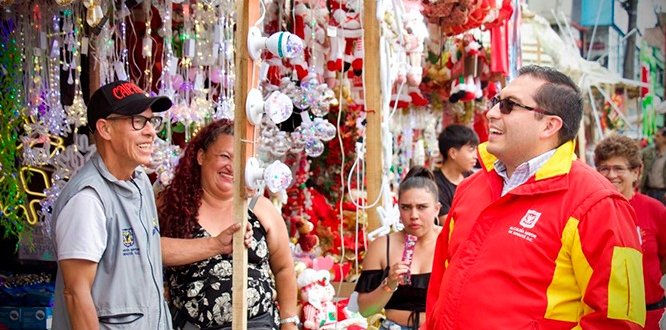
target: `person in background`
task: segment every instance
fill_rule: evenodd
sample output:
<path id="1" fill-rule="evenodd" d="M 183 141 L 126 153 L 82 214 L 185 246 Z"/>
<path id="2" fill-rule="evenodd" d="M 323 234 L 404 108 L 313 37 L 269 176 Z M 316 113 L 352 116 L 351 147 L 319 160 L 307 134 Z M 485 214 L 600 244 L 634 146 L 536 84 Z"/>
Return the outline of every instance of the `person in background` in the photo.
<path id="1" fill-rule="evenodd" d="M 363 261 L 363 270 L 355 288 L 358 293 L 359 312 L 366 317 L 381 312 L 384 308 L 386 317 L 379 329 L 417 329 L 425 320 L 425 297 L 433 261 L 429 256 L 433 255 L 436 239 L 442 228 L 434 224 L 440 207 L 437 198 L 437 188 L 430 170 L 420 166 L 414 166 L 399 185 L 398 194 L 398 203 L 400 211 L 400 220 L 405 227 L 402 231 L 380 237 L 371 243 Z M 412 235 L 417 238 L 411 265 L 402 260 L 407 235 Z M 410 284 L 403 284 L 406 277 L 410 279 Z"/>
<path id="2" fill-rule="evenodd" d="M 169 313 L 164 297 L 159 227 L 151 183 L 141 165 L 149 164 L 157 128 L 163 119 L 153 114 L 168 110 L 172 104 L 167 97 L 146 97 L 145 92 L 131 82 L 117 81 L 103 86 L 92 94 L 87 111 L 88 125 L 93 135 L 97 151 L 90 159 L 70 180 L 60 194 L 52 213 L 54 238 L 59 269 L 57 275 L 52 329 L 172 329 Z"/>
<path id="3" fill-rule="evenodd" d="M 659 321 L 666 306 L 666 300 L 663 290 L 660 285 L 660 280 L 666 269 L 666 207 L 657 201 L 636 191 L 637 183 L 640 176 L 642 165 L 640 155 L 640 149 L 637 143 L 629 137 L 617 135 L 612 135 L 598 142 L 594 152 L 594 161 L 598 172 L 609 180 L 630 203 L 636 213 L 637 232 L 639 233 L 643 256 L 643 265 L 645 289 L 646 307 L 647 312 L 646 316 L 645 329 L 654 330 L 659 329 Z"/>
<path id="4" fill-rule="evenodd" d="M 219 120 L 204 126 L 188 144 L 176 168 L 172 182 L 158 195 L 158 211 L 163 236 L 176 240 L 181 239 L 214 237 L 236 221 L 233 216 L 233 165 L 234 152 L 233 121 Z M 248 221 L 254 230 L 248 253 L 248 329 L 296 329 L 299 323 L 296 301 L 297 292 L 296 279 L 286 225 L 277 209 L 266 197 L 255 197 L 249 203 Z M 181 329 L 216 328 L 231 326 L 232 317 L 232 255 L 219 254 L 194 262 L 187 258 L 169 263 L 166 272 L 166 277 L 172 305 L 175 311 L 174 326 Z"/>
<path id="5" fill-rule="evenodd" d="M 552 68 L 527 65 L 492 101 L 492 105 L 486 115 L 489 121 L 489 139 L 478 147 L 482 168 L 459 185 L 436 246 L 427 298 L 426 329 L 641 329 L 645 321 L 645 305 L 641 253 L 632 207 L 611 183 L 593 169 L 576 159 L 574 142 L 582 116 L 583 102 L 579 89 L 569 77 Z"/>
<path id="6" fill-rule="evenodd" d="M 445 127 L 438 137 L 438 145 L 442 160 L 441 166 L 433 172 L 435 180 L 439 191 L 438 200 L 441 206 L 438 216 L 439 221 L 436 223 L 443 223 L 450 208 L 456 188 L 464 178 L 470 175 L 477 162 L 477 146 L 479 142 L 478 136 L 472 129 L 462 125 L 453 124 Z"/>
<path id="7" fill-rule="evenodd" d="M 640 181 L 639 188 L 641 192 L 662 202 L 666 206 L 666 127 L 660 127 L 654 135 L 654 145 L 645 148 L 642 153 L 642 160 L 644 167 Z"/>

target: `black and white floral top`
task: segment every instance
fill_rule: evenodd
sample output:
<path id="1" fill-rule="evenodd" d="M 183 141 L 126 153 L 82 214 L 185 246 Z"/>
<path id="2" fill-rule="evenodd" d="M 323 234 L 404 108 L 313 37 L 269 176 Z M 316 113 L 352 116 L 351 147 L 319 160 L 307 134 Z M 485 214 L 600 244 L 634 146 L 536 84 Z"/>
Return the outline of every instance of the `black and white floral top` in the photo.
<path id="1" fill-rule="evenodd" d="M 218 255 L 205 260 L 185 266 L 167 268 L 166 272 L 173 305 L 187 321 L 203 328 L 226 326 L 230 326 L 232 319 L 232 255 Z M 256 216 L 252 212 L 248 212 L 248 222 L 253 226 L 253 240 L 248 250 L 248 290 L 246 294 L 248 301 L 248 319 L 269 312 L 275 322 L 275 329 L 279 328 L 278 323 L 279 317 L 275 301 L 276 293 L 274 280 L 269 263 L 269 253 L 266 238 L 266 231 Z M 208 237 L 212 236 L 205 230 L 198 225 L 192 238 Z"/>

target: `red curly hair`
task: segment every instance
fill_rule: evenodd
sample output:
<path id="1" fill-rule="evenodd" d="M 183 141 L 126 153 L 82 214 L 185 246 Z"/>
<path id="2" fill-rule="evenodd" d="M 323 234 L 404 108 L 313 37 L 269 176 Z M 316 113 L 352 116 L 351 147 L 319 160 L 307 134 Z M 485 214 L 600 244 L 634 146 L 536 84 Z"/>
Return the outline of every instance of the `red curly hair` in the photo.
<path id="1" fill-rule="evenodd" d="M 206 151 L 217 139 L 221 135 L 233 135 L 233 121 L 222 119 L 213 122 L 202 128 L 198 133 L 187 145 L 184 153 L 174 171 L 174 177 L 170 184 L 157 195 L 158 205 L 158 214 L 162 236 L 176 238 L 191 238 L 192 232 L 197 223 L 198 210 L 202 203 L 201 168 L 197 161 L 197 154 L 199 150 Z"/>

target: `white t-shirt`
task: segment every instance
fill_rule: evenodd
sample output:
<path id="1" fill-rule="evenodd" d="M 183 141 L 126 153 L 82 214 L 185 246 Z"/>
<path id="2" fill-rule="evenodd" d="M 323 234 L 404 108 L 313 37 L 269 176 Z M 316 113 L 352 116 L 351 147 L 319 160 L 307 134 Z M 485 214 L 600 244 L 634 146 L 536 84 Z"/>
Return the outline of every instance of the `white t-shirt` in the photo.
<path id="1" fill-rule="evenodd" d="M 94 189 L 88 187 L 83 189 L 72 197 L 66 204 L 61 211 L 56 221 L 55 232 L 57 260 L 73 259 L 83 259 L 98 262 L 101 258 L 106 247 L 107 239 L 106 220 L 101 201 L 98 195 Z"/>

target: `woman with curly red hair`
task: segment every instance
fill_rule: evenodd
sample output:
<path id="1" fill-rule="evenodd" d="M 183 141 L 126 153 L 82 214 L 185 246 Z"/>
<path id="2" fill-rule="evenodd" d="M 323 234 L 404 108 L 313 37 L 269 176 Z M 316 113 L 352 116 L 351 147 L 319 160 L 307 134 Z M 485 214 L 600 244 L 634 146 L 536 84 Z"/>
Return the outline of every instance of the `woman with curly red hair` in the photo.
<path id="1" fill-rule="evenodd" d="M 207 238 L 226 238 L 226 231 L 236 222 L 233 218 L 233 161 L 234 153 L 233 122 L 226 120 L 218 120 L 202 128 L 186 147 L 184 154 L 176 168 L 172 182 L 158 196 L 158 207 L 162 236 L 174 239 Z M 248 221 L 253 231 L 248 253 L 248 327 L 255 329 L 295 329 L 298 323 L 296 301 L 296 279 L 287 230 L 281 215 L 269 200 L 263 197 L 253 198 L 249 204 Z M 174 326 L 182 329 L 215 328 L 230 326 L 232 318 L 231 298 L 232 280 L 232 255 L 217 253 L 203 259 L 195 260 L 184 258 L 170 262 L 165 277 L 170 290 L 172 306 L 175 310 Z M 275 307 L 276 299 L 279 311 Z"/>

